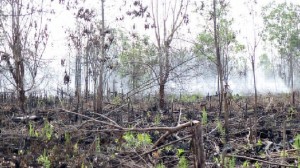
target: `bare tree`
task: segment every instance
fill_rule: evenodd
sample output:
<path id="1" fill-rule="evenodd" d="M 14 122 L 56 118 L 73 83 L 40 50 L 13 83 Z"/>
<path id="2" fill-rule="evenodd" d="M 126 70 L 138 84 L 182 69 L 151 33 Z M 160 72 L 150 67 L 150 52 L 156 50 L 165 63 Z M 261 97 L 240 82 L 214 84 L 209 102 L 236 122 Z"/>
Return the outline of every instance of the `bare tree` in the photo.
<path id="1" fill-rule="evenodd" d="M 257 105 L 258 101 L 257 94 L 257 88 L 256 69 L 256 65 L 257 49 L 260 42 L 259 31 L 260 30 L 257 30 L 259 26 L 256 22 L 257 18 L 256 4 L 257 4 L 256 0 L 252 1 L 249 1 L 249 6 L 248 4 L 249 10 L 249 12 L 251 16 L 251 20 L 253 28 L 252 32 L 253 36 L 252 39 L 253 37 L 252 43 L 249 38 L 247 38 L 248 42 L 247 44 L 247 48 L 250 58 L 252 70 L 253 78 L 254 92 L 255 96 L 254 109 L 255 116 L 257 119 Z"/>
<path id="2" fill-rule="evenodd" d="M 159 60 L 159 70 L 157 80 L 158 78 L 159 90 L 159 105 L 160 109 L 165 109 L 165 86 L 168 80 L 170 74 L 171 68 L 170 60 L 171 54 L 171 44 L 178 30 L 184 23 L 188 23 L 189 21 L 187 10 L 189 4 L 189 0 L 182 0 L 171 3 L 166 0 L 162 2 L 158 0 L 151 0 L 151 7 L 152 17 L 153 21 L 152 26 L 154 28 L 155 32 L 156 43 Z"/>
<path id="3" fill-rule="evenodd" d="M 0 4 L 2 10 L 2 14 L 0 17 L 0 28 L 4 36 L 0 50 L 1 58 L 1 62 L 4 61 L 3 69 L 8 71 L 6 78 L 15 88 L 19 102 L 19 106 L 22 112 L 25 112 L 26 92 L 34 88 L 38 83 L 37 78 L 38 70 L 42 65 L 42 57 L 48 40 L 47 25 L 45 23 L 43 0 L 38 3 L 30 1 L 24 2 L 21 0 L 2 0 Z"/>

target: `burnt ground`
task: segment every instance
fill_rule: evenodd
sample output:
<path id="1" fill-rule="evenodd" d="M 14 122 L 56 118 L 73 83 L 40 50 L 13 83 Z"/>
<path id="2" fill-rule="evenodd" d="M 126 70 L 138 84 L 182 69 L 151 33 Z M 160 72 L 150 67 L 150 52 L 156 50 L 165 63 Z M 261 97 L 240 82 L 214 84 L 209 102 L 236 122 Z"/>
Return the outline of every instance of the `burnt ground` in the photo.
<path id="1" fill-rule="evenodd" d="M 166 132 L 159 130 L 146 132 L 150 135 L 151 143 L 138 143 L 137 132 L 133 132 L 129 135 L 109 125 L 96 121 L 104 121 L 108 123 L 114 123 L 106 118 L 108 118 L 125 128 L 173 127 L 177 125 L 180 115 L 180 123 L 185 123 L 195 119 L 201 121 L 202 109 L 205 105 L 208 116 L 207 124 L 203 125 L 204 139 L 204 145 L 206 156 L 206 167 L 219 167 L 223 165 L 228 168 L 234 157 L 235 162 L 234 167 L 258 166 L 263 167 L 297 166 L 299 153 L 294 147 L 295 137 L 300 131 L 299 124 L 300 118 L 299 97 L 296 96 L 296 101 L 294 106 L 290 104 L 290 98 L 288 94 L 281 94 L 273 95 L 269 94 L 259 96 L 259 104 L 256 116 L 253 109 L 253 97 L 233 95 L 229 106 L 230 116 L 229 141 L 225 144 L 224 133 L 224 128 L 220 127 L 224 121 L 223 113 L 220 117 L 217 97 L 200 101 L 175 101 L 169 104 L 169 110 L 159 113 L 153 100 L 147 99 L 136 101 L 131 101 L 127 104 L 122 104 L 123 100 L 114 100 L 106 104 L 103 114 L 100 116 L 92 112 L 91 103 L 82 103 L 79 109 L 80 116 L 76 115 L 76 103 L 69 101 L 58 104 L 53 104 L 41 101 L 26 114 L 22 114 L 14 104 L 8 102 L 0 104 L 0 167 L 111 167 L 158 167 L 162 164 L 166 167 L 178 167 L 180 158 L 184 156 L 189 167 L 193 167 L 191 138 L 180 139 L 191 134 L 191 128 L 183 129 L 165 138 L 158 146 L 172 142 L 169 146 L 163 147 L 158 150 L 145 154 L 150 151 L 154 143 Z M 131 140 L 126 139 L 131 136 Z"/>

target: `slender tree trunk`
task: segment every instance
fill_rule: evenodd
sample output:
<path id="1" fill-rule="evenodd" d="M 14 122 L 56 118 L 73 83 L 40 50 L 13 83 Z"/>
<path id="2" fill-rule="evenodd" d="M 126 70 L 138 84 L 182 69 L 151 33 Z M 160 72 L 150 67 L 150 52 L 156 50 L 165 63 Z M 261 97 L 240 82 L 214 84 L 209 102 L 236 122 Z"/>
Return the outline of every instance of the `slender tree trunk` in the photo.
<path id="1" fill-rule="evenodd" d="M 164 65 L 165 58 L 164 60 L 163 55 L 161 49 L 159 49 L 159 110 L 163 110 L 165 106 L 165 102 L 164 98 L 165 94 L 164 92 L 165 86 L 165 80 L 164 82 L 165 76 L 164 78 L 165 72 L 165 68 L 167 68 Z"/>
<path id="2" fill-rule="evenodd" d="M 17 88 L 19 106 L 22 112 L 25 113 L 25 103 L 26 99 L 24 85 L 24 76 L 25 72 L 24 67 L 24 63 L 22 57 L 22 49 L 20 35 L 21 37 L 20 26 L 20 6 L 19 1 L 12 3 L 12 28 L 13 42 L 12 48 L 14 60 L 15 60 L 15 71 L 11 70 L 11 72 L 14 78 Z"/>
<path id="3" fill-rule="evenodd" d="M 89 90 L 89 53 L 90 47 L 86 49 L 85 62 L 85 72 L 86 70 L 85 79 L 85 100 L 86 104 L 88 102 Z M 90 42 L 87 42 L 87 47 L 88 45 L 88 43 Z M 89 40 L 89 38 L 87 39 Z"/>
<path id="4" fill-rule="evenodd" d="M 291 55 L 289 57 L 289 80 L 291 91 L 291 99 L 293 106 L 295 105 L 295 101 L 294 88 L 294 82 L 293 75 L 294 77 L 293 73 L 294 75 L 293 69 L 294 71 L 293 64 L 293 59 Z"/>
<path id="5" fill-rule="evenodd" d="M 223 101 L 226 97 L 224 93 L 224 88 L 223 67 L 221 62 L 220 45 L 218 39 L 219 38 L 217 26 L 217 19 L 216 4 L 216 0 L 213 0 L 213 8 L 214 14 L 213 18 L 214 26 L 214 41 L 216 50 L 217 64 L 217 68 L 219 76 L 220 83 L 221 97 L 220 104 L 221 102 L 221 108 L 223 105 Z M 225 121 L 224 125 L 225 131 L 225 139 L 227 142 L 229 138 L 228 135 L 229 132 L 228 127 L 228 117 L 229 119 L 228 110 L 226 109 L 224 109 Z"/>
<path id="6" fill-rule="evenodd" d="M 96 77 L 92 77 L 95 79 L 93 79 L 94 83 L 94 92 L 93 105 L 93 109 L 95 113 L 97 110 L 97 99 L 98 101 L 97 94 L 97 81 Z"/>
<path id="7" fill-rule="evenodd" d="M 81 100 L 82 102 L 81 96 L 82 98 L 81 91 L 81 84 L 82 86 L 81 79 L 81 56 L 82 52 L 81 50 L 81 46 L 78 45 L 77 48 L 77 53 L 75 63 L 75 90 L 75 94 L 77 101 L 76 108 L 76 112 L 78 113 L 82 112 L 80 110 Z M 79 33 L 81 28 L 80 26 L 77 21 L 77 30 Z M 77 43 L 79 44 L 81 43 L 81 39 L 78 39 Z M 77 114 L 75 120 L 77 122 L 79 118 L 78 118 Z M 80 119 L 81 121 L 81 116 Z"/>
<path id="8" fill-rule="evenodd" d="M 20 89 L 19 94 L 20 108 L 23 113 L 25 113 L 25 106 L 26 98 L 24 89 Z"/>
<path id="9" fill-rule="evenodd" d="M 254 111 L 255 117 L 257 117 L 257 100 L 258 102 L 257 97 L 257 92 L 256 77 L 255 67 L 255 63 L 254 56 L 255 58 L 254 54 L 251 59 L 252 68 L 253 78 L 254 90 L 255 94 L 255 98 Z"/>
<path id="10" fill-rule="evenodd" d="M 102 19 L 101 24 L 101 53 L 100 70 L 99 83 L 98 90 L 98 94 L 97 99 L 98 97 L 97 106 L 97 111 L 98 113 L 102 113 L 103 112 L 103 108 L 104 90 L 104 66 L 105 52 L 104 48 L 105 36 L 105 29 L 104 12 L 104 0 L 101 0 Z"/>
<path id="11" fill-rule="evenodd" d="M 165 87 L 165 85 L 162 81 L 159 86 L 159 105 L 160 109 L 164 109 L 165 105 L 165 101 L 164 96 L 165 98 L 165 91 L 164 93 Z"/>

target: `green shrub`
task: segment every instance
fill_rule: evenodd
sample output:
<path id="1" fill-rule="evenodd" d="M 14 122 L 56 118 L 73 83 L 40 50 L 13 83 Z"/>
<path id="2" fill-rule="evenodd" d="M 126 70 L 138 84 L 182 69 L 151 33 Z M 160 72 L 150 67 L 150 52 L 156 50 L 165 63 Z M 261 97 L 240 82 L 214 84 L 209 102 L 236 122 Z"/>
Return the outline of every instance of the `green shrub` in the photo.
<path id="1" fill-rule="evenodd" d="M 40 155 L 37 160 L 39 164 L 42 164 L 44 168 L 50 168 L 51 166 L 51 160 L 50 162 L 49 158 L 46 153 L 46 151 L 45 149 L 43 155 Z"/>
<path id="2" fill-rule="evenodd" d="M 208 120 L 207 113 L 207 112 L 204 108 L 202 112 L 202 116 L 201 120 L 203 125 L 206 125 Z"/>
<path id="3" fill-rule="evenodd" d="M 300 148 L 300 134 L 299 134 L 295 137 L 293 146 L 294 148 L 299 150 Z"/>
<path id="4" fill-rule="evenodd" d="M 229 159 L 229 168 L 235 168 L 236 166 L 236 159 L 233 157 Z"/>
<path id="5" fill-rule="evenodd" d="M 139 133 L 135 135 L 134 133 L 130 132 L 126 132 L 123 136 L 123 138 L 126 142 L 126 146 L 129 147 L 135 147 L 133 148 L 140 147 L 144 147 L 148 145 L 151 145 L 152 143 L 151 136 L 149 134 L 145 133 Z"/>
<path id="6" fill-rule="evenodd" d="M 46 137 L 48 141 L 49 140 L 50 140 L 52 136 L 53 132 L 53 127 L 54 126 L 50 125 L 51 124 L 47 121 L 46 120 L 44 126 L 42 130 L 42 135 Z"/>
<path id="7" fill-rule="evenodd" d="M 161 122 L 161 114 L 156 114 L 154 119 L 154 123 L 155 125 L 159 125 Z"/>
<path id="8" fill-rule="evenodd" d="M 188 168 L 188 160 L 183 156 L 182 155 L 179 159 L 178 167 L 181 168 Z"/>
<path id="9" fill-rule="evenodd" d="M 245 160 L 247 161 L 244 161 L 242 167 L 244 168 L 248 168 L 249 166 L 249 161 Z"/>
<path id="10" fill-rule="evenodd" d="M 65 141 L 66 144 L 70 144 L 71 140 L 71 136 L 69 132 L 65 132 L 64 136 L 65 135 L 64 137 Z"/>
<path id="11" fill-rule="evenodd" d="M 159 163 L 158 166 L 157 164 L 155 168 L 165 168 L 164 164 L 163 163 Z"/>
<path id="12" fill-rule="evenodd" d="M 263 166 L 258 162 L 256 162 L 254 166 L 256 167 L 254 168 L 261 168 Z"/>
<path id="13" fill-rule="evenodd" d="M 196 102 L 200 99 L 201 99 L 202 96 L 199 94 L 184 94 L 186 95 L 182 95 L 180 101 L 184 102 L 185 103 L 189 103 Z"/>

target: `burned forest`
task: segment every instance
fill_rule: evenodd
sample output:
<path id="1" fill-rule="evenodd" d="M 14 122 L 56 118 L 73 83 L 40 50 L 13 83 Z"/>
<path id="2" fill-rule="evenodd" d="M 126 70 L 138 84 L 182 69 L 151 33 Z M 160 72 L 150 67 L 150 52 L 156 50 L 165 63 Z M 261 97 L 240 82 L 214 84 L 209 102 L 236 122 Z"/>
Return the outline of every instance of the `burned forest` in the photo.
<path id="1" fill-rule="evenodd" d="M 29 0 L 0 0 L 0 167 L 9 168 L 37 167 L 50 168 L 54 167 L 109 168 L 227 168 L 300 167 L 300 57 L 300 2 L 289 0 L 242 0 L 238 1 L 222 0 L 72 0 L 33 1 Z"/>

